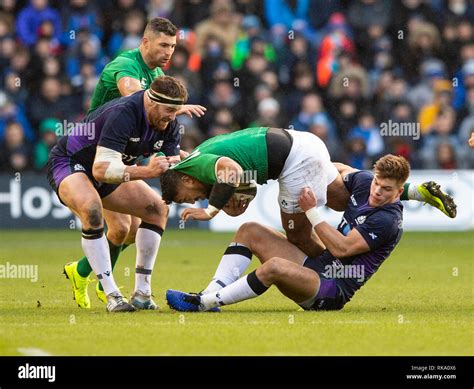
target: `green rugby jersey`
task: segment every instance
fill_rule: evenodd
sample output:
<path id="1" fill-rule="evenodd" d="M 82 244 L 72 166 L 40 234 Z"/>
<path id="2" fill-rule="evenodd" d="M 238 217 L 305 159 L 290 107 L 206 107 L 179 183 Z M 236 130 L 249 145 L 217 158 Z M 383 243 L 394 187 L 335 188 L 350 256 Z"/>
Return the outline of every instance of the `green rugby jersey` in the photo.
<path id="1" fill-rule="evenodd" d="M 260 184 L 266 183 L 268 179 L 268 162 L 266 136 L 269 127 L 257 127 L 245 129 L 228 134 L 218 136 L 211 138 L 204 142 L 194 149 L 192 153 L 185 159 L 171 168 L 193 177 L 206 184 L 212 185 L 217 181 L 215 165 L 218 159 L 222 157 L 228 157 L 235 161 L 241 166 L 244 171 L 244 178 L 254 179 Z"/>
<path id="2" fill-rule="evenodd" d="M 139 80 L 143 89 L 148 89 L 155 78 L 165 75 L 161 68 L 150 69 L 145 63 L 138 48 L 118 54 L 114 60 L 107 64 L 102 72 L 98 82 L 93 93 L 89 110 L 89 113 L 93 111 L 110 100 L 121 97 L 117 84 L 120 78 L 125 77 L 130 77 Z"/>

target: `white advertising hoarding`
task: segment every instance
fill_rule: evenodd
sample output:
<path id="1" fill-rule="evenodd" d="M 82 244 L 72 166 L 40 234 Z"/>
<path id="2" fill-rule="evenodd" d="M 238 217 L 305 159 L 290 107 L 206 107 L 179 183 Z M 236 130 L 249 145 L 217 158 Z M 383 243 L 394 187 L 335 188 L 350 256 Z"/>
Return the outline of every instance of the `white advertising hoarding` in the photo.
<path id="1" fill-rule="evenodd" d="M 417 184 L 431 180 L 435 181 L 441 185 L 443 189 L 453 196 L 457 204 L 457 215 L 455 219 L 451 219 L 433 207 L 414 201 L 404 201 L 404 230 L 444 231 L 455 230 L 468 230 L 474 228 L 474 171 L 470 170 L 447 171 L 429 170 L 412 171 L 408 181 Z M 259 186 L 257 196 L 250 204 L 248 209 L 243 215 L 236 217 L 231 217 L 222 212 L 211 221 L 210 228 L 214 231 L 236 231 L 242 223 L 256 221 L 276 228 L 281 229 L 280 212 L 277 200 L 278 192 L 278 183 L 270 180 L 268 185 Z M 328 223 L 336 227 L 343 213 L 333 211 L 323 206 L 319 211 Z"/>

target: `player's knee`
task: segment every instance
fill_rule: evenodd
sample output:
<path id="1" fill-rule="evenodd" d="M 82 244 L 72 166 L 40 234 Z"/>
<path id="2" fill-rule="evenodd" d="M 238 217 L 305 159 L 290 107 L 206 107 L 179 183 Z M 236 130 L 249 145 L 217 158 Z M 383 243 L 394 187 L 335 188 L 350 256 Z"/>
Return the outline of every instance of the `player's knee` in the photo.
<path id="1" fill-rule="evenodd" d="M 96 201 L 91 202 L 83 204 L 84 211 L 80 213 L 82 223 L 86 226 L 91 228 L 96 229 L 103 227 L 103 220 L 102 205 Z"/>
<path id="2" fill-rule="evenodd" d="M 258 245 L 261 235 L 258 231 L 261 231 L 261 225 L 255 222 L 247 222 L 240 226 L 235 236 L 234 240 L 239 242 L 248 246 L 251 244 L 254 245 Z"/>
<path id="3" fill-rule="evenodd" d="M 280 275 L 284 272 L 284 263 L 282 258 L 276 257 L 272 257 L 261 266 L 261 273 L 260 271 L 262 277 L 265 281 L 273 283 L 278 280 Z"/>
<path id="4" fill-rule="evenodd" d="M 126 238 L 129 232 L 130 227 L 130 223 L 128 221 L 124 220 L 120 220 L 120 221 L 111 225 L 108 231 L 108 237 L 112 242 L 123 243 Z"/>
<path id="5" fill-rule="evenodd" d="M 164 201 L 152 201 L 145 207 L 145 211 L 141 219 L 147 223 L 159 225 L 163 224 L 167 220 L 169 212 L 169 208 Z"/>

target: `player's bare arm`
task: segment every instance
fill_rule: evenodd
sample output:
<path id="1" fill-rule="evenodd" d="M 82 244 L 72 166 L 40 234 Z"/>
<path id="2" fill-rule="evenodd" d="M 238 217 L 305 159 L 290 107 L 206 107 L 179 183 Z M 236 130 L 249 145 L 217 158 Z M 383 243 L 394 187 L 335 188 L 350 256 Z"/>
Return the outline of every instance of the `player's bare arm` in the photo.
<path id="1" fill-rule="evenodd" d="M 369 251 L 370 249 L 367 243 L 360 233 L 356 229 L 352 229 L 350 233 L 346 236 L 342 234 L 336 229 L 325 222 L 321 221 L 315 225 L 315 231 L 323 242 L 330 253 L 336 257 L 341 258 L 349 257 Z M 304 188 L 299 200 L 300 207 L 306 212 L 315 209 L 317 202 L 314 193 L 308 188 Z"/>
<path id="2" fill-rule="evenodd" d="M 122 155 L 118 152 L 104 147 L 98 146 L 93 166 L 93 176 L 99 181 L 107 183 L 121 183 L 127 181 L 146 179 L 157 177 L 166 171 L 170 166 L 169 158 L 161 156 L 160 157 L 154 156 L 151 157 L 147 166 L 127 166 L 122 163 Z"/>
<path id="3" fill-rule="evenodd" d="M 358 171 L 358 169 L 356 169 L 348 165 L 338 162 L 333 162 L 333 164 L 336 168 L 337 169 L 339 174 L 344 178 L 347 174 L 353 173 Z"/>
<path id="4" fill-rule="evenodd" d="M 117 81 L 117 86 L 121 95 L 123 96 L 127 96 L 132 94 L 143 89 L 141 85 L 139 80 L 132 77 L 128 77 L 127 76 L 120 78 L 118 82 Z"/>

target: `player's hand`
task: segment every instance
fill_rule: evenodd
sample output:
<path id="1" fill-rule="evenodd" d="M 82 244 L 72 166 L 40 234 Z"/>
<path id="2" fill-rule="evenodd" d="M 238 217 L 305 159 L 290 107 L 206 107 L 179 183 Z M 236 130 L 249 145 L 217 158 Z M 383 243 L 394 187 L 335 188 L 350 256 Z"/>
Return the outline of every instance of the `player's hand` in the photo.
<path id="1" fill-rule="evenodd" d="M 212 219 L 212 217 L 207 214 L 203 208 L 186 208 L 181 215 L 181 218 L 185 221 L 192 219 L 200 221 L 207 221 Z"/>
<path id="2" fill-rule="evenodd" d="M 168 159 L 169 164 L 173 165 L 180 162 L 181 160 L 180 156 L 178 155 L 176 156 L 169 156 Z"/>
<path id="3" fill-rule="evenodd" d="M 204 115 L 207 110 L 204 106 L 198 105 L 183 105 L 176 113 L 176 115 L 186 114 L 187 115 L 191 118 L 193 117 L 193 114 L 198 117 L 200 117 Z"/>
<path id="4" fill-rule="evenodd" d="M 182 150 L 180 150 L 180 154 L 179 155 L 181 159 L 182 160 L 183 160 L 189 156 L 189 152 Z"/>
<path id="5" fill-rule="evenodd" d="M 150 157 L 149 162 L 147 166 L 148 171 L 149 170 L 151 178 L 157 177 L 159 176 L 168 170 L 170 166 L 169 157 L 161 156 L 158 157 L 154 155 Z"/>
<path id="6" fill-rule="evenodd" d="M 317 204 L 317 200 L 315 195 L 313 191 L 309 187 L 305 187 L 302 191 L 299 200 L 299 204 L 300 206 L 305 212 L 310 209 L 315 207 Z"/>
<path id="7" fill-rule="evenodd" d="M 234 197 L 233 196 L 223 208 L 223 211 L 228 215 L 234 217 L 238 216 L 244 213 L 248 206 L 249 202 L 248 198 L 247 200 L 238 200 Z"/>
<path id="8" fill-rule="evenodd" d="M 473 133 L 472 131 L 471 136 L 468 142 L 470 147 L 473 148 L 474 148 L 474 131 Z"/>

